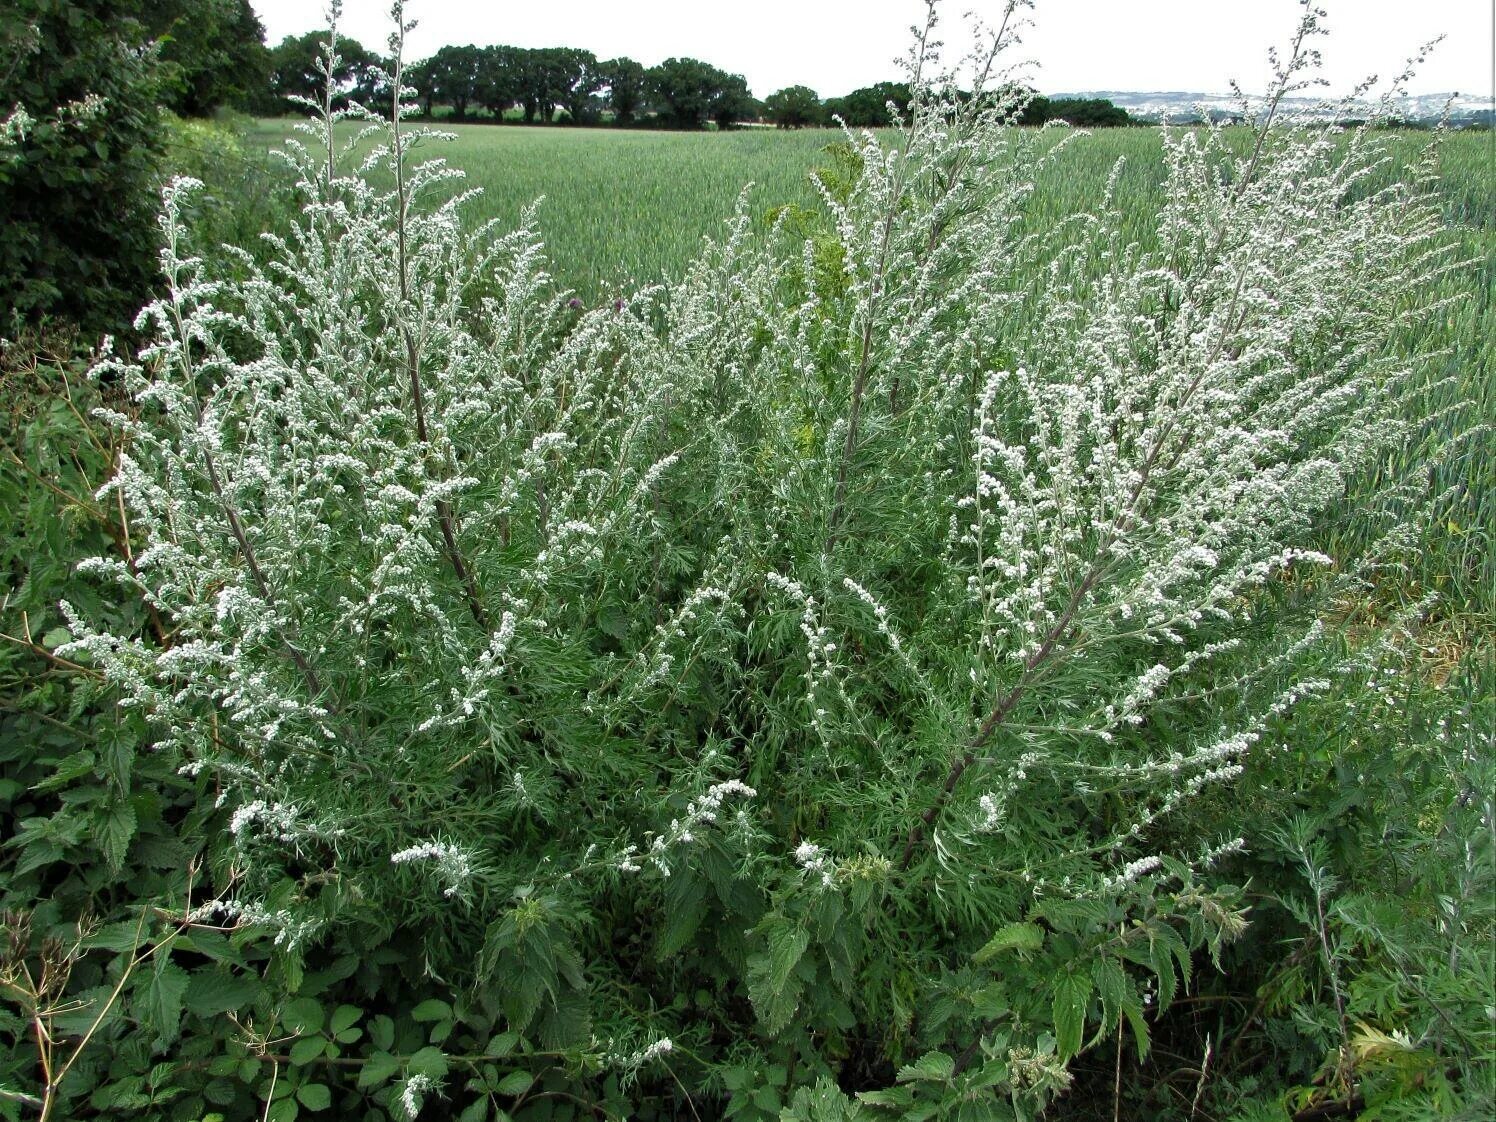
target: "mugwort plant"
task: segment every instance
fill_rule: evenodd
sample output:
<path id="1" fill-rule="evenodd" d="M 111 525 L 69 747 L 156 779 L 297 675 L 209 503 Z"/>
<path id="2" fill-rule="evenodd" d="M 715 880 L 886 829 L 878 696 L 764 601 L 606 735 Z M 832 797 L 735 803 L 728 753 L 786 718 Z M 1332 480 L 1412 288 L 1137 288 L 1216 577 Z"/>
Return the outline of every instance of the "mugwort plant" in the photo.
<path id="1" fill-rule="evenodd" d="M 1066 158 L 1068 129 L 1017 129 L 1026 96 L 1006 60 L 1031 4 L 1009 0 L 966 57 L 942 55 L 931 0 L 907 61 L 914 102 L 887 136 L 847 131 L 849 176 L 819 181 L 824 209 L 809 229 L 756 229 L 748 202 L 680 282 L 586 311 L 553 288 L 533 214 L 515 231 L 465 224 L 459 172 L 419 152 L 439 135 L 408 126 L 400 49 L 409 24 L 396 4 L 389 119 L 326 98 L 287 155 L 299 175 L 300 222 L 226 275 L 192 253 L 185 179 L 164 191 L 164 293 L 140 314 L 145 348 L 98 371 L 128 386 L 137 411 L 113 416 L 130 441 L 110 484 L 146 545 L 129 561 L 97 559 L 88 570 L 149 604 L 171 631 L 163 646 L 113 634 L 70 610 L 72 641 L 59 653 L 104 672 L 222 803 L 221 870 L 236 874 L 228 918 L 272 928 L 282 956 L 307 957 L 334 931 L 417 944 L 431 987 L 459 994 L 538 1054 L 571 1056 L 573 1081 L 625 1076 L 642 1096 L 704 1085 L 746 1116 L 765 1081 L 802 1089 L 793 1116 L 1026 1117 L 1069 1085 L 1071 1056 L 1123 1029 L 1145 1052 L 1149 1021 L 1246 922 L 1229 870 L 1241 838 L 1193 832 L 1189 808 L 1229 794 L 1252 756 L 1293 750 L 1293 708 L 1348 672 L 1335 604 L 1408 540 L 1407 524 L 1362 556 L 1331 556 L 1316 533 L 1355 481 L 1401 440 L 1414 357 L 1393 346 L 1401 326 L 1432 311 L 1424 283 L 1453 266 L 1423 180 L 1385 182 L 1379 133 L 1289 109 L 1313 79 L 1322 14 L 1309 6 L 1247 134 L 1214 125 L 1165 130 L 1166 200 L 1142 239 L 1113 202 L 1051 225 L 1030 208 L 1037 175 Z M 405 1115 L 460 1087 L 424 1072 L 403 1085 Z"/>

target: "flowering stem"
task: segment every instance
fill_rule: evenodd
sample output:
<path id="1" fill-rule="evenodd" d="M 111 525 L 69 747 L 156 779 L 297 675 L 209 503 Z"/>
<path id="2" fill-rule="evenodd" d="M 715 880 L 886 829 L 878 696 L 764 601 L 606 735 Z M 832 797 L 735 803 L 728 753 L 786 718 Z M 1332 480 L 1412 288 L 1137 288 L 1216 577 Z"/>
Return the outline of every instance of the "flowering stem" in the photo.
<path id="1" fill-rule="evenodd" d="M 396 230 L 399 281 L 402 313 L 409 308 L 408 254 L 406 241 L 409 201 L 404 165 L 404 140 L 400 129 L 402 104 L 401 89 L 403 77 L 403 41 L 406 28 L 402 13 L 397 9 L 395 34 L 392 39 L 393 53 L 392 150 L 398 200 L 398 218 Z M 464 557 L 458 544 L 456 520 L 450 501 L 442 497 L 435 503 L 444 552 L 463 590 L 468 607 L 476 623 L 485 630 L 490 630 L 490 619 L 484 606 L 474 573 Z M 420 374 L 420 351 L 409 323 L 401 323 L 401 333 L 405 348 L 407 370 L 418 438 L 427 456 L 432 452 Z"/>

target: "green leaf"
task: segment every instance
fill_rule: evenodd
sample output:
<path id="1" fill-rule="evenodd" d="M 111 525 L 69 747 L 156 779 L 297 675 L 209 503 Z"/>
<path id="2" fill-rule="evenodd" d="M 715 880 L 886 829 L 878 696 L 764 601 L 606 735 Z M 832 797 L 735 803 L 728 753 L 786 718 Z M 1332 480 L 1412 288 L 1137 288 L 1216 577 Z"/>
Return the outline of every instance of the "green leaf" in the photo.
<path id="1" fill-rule="evenodd" d="M 458 1117 L 458 1122 L 487 1122 L 489 1111 L 490 1101 L 486 1096 L 476 1100 L 463 1110 Z"/>
<path id="2" fill-rule="evenodd" d="M 484 1050 L 485 1055 L 496 1058 L 507 1056 L 514 1048 L 519 1040 L 519 1034 L 512 1031 L 506 1031 L 490 1038 Z"/>
<path id="3" fill-rule="evenodd" d="M 371 1021 L 369 1027 L 370 1039 L 376 1048 L 385 1051 L 393 1051 L 395 1034 L 393 1020 L 385 1014 L 378 1014 Z"/>
<path id="4" fill-rule="evenodd" d="M 383 1083 L 400 1070 L 400 1058 L 385 1051 L 375 1051 L 363 1065 L 358 1075 L 357 1086 L 359 1090 L 367 1090 Z"/>
<path id="5" fill-rule="evenodd" d="M 659 928 L 656 941 L 656 954 L 661 958 L 667 958 L 677 953 L 691 941 L 707 913 L 708 886 L 702 879 L 687 872 L 682 872 L 671 877 L 666 883 L 664 893 L 663 919 Z"/>
<path id="6" fill-rule="evenodd" d="M 290 1059 L 293 1066 L 304 1066 L 321 1057 L 325 1053 L 327 1042 L 326 1038 L 319 1035 L 300 1038 L 293 1043 L 289 1050 Z"/>
<path id="7" fill-rule="evenodd" d="M 809 934 L 801 926 L 776 915 L 766 922 L 765 929 L 768 945 L 768 982 L 775 992 L 783 992 L 792 972 L 809 945 Z"/>
<path id="8" fill-rule="evenodd" d="M 906 1065 L 898 1071 L 896 1078 L 899 1083 L 922 1081 L 949 1082 L 954 1073 L 954 1058 L 942 1052 L 932 1051 L 924 1055 L 913 1064 Z"/>
<path id="9" fill-rule="evenodd" d="M 1084 1025 L 1092 987 L 1090 976 L 1073 971 L 1059 975 L 1055 982 L 1053 1001 L 1053 1014 L 1058 1052 L 1062 1058 L 1069 1058 L 1079 1051 L 1083 1038 Z"/>
<path id="10" fill-rule="evenodd" d="M 452 1019 L 452 1011 L 449 1003 L 436 999 L 428 999 L 418 1004 L 410 1013 L 413 1020 L 419 1023 L 442 1021 Z"/>
<path id="11" fill-rule="evenodd" d="M 344 1004 L 338 1006 L 333 1013 L 329 1021 L 328 1028 L 329 1033 L 336 1035 L 342 1033 L 354 1025 L 363 1015 L 363 1010 L 355 1006 Z"/>
<path id="12" fill-rule="evenodd" d="M 92 751 L 80 751 L 64 757 L 51 775 L 34 785 L 32 790 L 39 792 L 47 792 L 63 787 L 86 775 L 93 773 L 98 760 Z"/>
<path id="13" fill-rule="evenodd" d="M 1127 976 L 1114 958 L 1104 957 L 1097 960 L 1092 967 L 1092 977 L 1102 1004 L 1102 1019 L 1108 1029 L 1118 1021 L 1129 986 Z"/>
<path id="14" fill-rule="evenodd" d="M 521 1095 L 528 1091 L 535 1081 L 535 1077 L 531 1073 L 521 1070 L 515 1070 L 506 1075 L 499 1083 L 496 1090 L 499 1094 L 512 1097 Z"/>
<path id="15" fill-rule="evenodd" d="M 438 1048 L 429 1046 L 421 1049 L 411 1056 L 406 1067 L 410 1074 L 423 1074 L 435 1080 L 443 1079 L 450 1069 L 446 1055 Z"/>
<path id="16" fill-rule="evenodd" d="M 999 929 L 986 944 L 973 955 L 973 962 L 982 964 L 1007 951 L 1016 951 L 1022 958 L 1042 948 L 1045 932 L 1041 926 L 1031 923 L 1018 922 L 1009 924 Z"/>
<path id="17" fill-rule="evenodd" d="M 296 1091 L 296 1097 L 304 1107 L 312 1111 L 320 1111 L 328 1109 L 332 1102 L 332 1093 L 327 1085 L 319 1083 L 302 1084 Z"/>
<path id="18" fill-rule="evenodd" d="M 136 831 L 137 820 L 135 811 L 129 800 L 122 798 L 115 802 L 95 820 L 99 846 L 104 855 L 110 871 L 117 873 L 121 870 L 129 843 Z"/>
<path id="19" fill-rule="evenodd" d="M 265 1114 L 266 1122 L 296 1122 L 300 1112 L 299 1103 L 292 1097 L 285 1097 L 271 1104 Z"/>
<path id="20" fill-rule="evenodd" d="M 320 1032 L 325 1022 L 325 1014 L 321 1004 L 315 998 L 299 997 L 287 1003 L 282 1012 L 282 1023 L 286 1029 L 303 1034 L 312 1034 Z"/>
<path id="21" fill-rule="evenodd" d="M 184 1000 L 189 983 L 189 976 L 185 970 L 171 963 L 164 955 L 159 955 L 145 994 L 145 1010 L 147 1019 L 156 1032 L 156 1047 L 161 1048 L 175 1041 L 179 1033 Z"/>
<path id="22" fill-rule="evenodd" d="M 192 974 L 185 996 L 185 1008 L 195 1016 L 206 1019 L 231 1011 L 236 1011 L 251 1003 L 260 992 L 260 983 L 255 979 L 205 968 Z"/>

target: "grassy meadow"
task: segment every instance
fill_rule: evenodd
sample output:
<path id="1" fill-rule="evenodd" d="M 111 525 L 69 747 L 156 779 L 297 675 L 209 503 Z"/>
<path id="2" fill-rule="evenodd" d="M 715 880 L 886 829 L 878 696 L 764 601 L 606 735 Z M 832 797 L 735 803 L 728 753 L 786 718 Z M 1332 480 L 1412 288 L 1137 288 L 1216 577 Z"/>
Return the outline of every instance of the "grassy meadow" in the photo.
<path id="1" fill-rule="evenodd" d="M 442 124 L 459 138 L 453 143 L 428 142 L 427 153 L 447 158 L 483 191 L 470 210 L 472 220 L 517 221 L 524 208 L 540 199 L 540 223 L 558 282 L 588 303 L 601 303 L 638 286 L 678 277 L 706 237 L 720 234 L 745 186 L 752 184 L 751 207 L 759 215 L 788 202 L 813 207 L 816 197 L 807 174 L 827 161 L 825 147 L 841 139 L 835 130 L 746 130 L 698 133 Z M 1437 353 L 1425 375 L 1440 386 L 1416 408 L 1430 420 L 1430 433 L 1468 429 L 1479 419 L 1496 417 L 1496 193 L 1489 188 L 1496 174 L 1496 134 L 1469 132 L 1449 135 L 1440 153 L 1438 189 L 1467 265 L 1445 279 L 1441 296 L 1451 300 L 1424 337 L 1408 332 L 1408 349 Z M 1457 633 L 1462 616 L 1496 610 L 1496 565 L 1490 545 L 1496 534 L 1496 463 L 1486 450 L 1490 441 L 1477 433 L 1441 466 L 1438 478 L 1419 484 L 1438 492 L 1455 487 L 1426 547 L 1410 558 L 1410 593 L 1429 588 L 1439 591 Z M 1135 236 L 1144 241 L 1161 200 L 1162 152 L 1155 129 L 1103 130 L 1078 138 L 1040 181 L 1033 205 L 1039 223 L 1095 207 L 1118 160 L 1126 161 L 1118 181 L 1119 203 L 1136 217 Z M 1405 132 L 1389 137 L 1392 165 L 1414 161 L 1431 138 L 1427 132 Z M 291 121 L 258 121 L 245 139 L 251 147 L 273 148 L 291 134 Z M 1376 534 L 1377 517 L 1361 511 L 1330 531 L 1333 537 Z M 1405 464 L 1388 463 L 1385 470 L 1401 477 Z"/>

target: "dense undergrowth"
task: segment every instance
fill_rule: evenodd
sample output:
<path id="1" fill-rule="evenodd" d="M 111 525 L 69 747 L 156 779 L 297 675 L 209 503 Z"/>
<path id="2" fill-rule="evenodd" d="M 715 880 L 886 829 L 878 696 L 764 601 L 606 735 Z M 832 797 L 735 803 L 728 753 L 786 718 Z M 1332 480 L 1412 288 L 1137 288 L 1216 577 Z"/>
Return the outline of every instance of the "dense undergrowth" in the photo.
<path id="1" fill-rule="evenodd" d="M 236 208 L 204 208 L 190 182 L 166 191 L 164 294 L 143 313 L 139 353 L 89 366 L 56 340 L 7 347 L 0 811 L 7 817 L 0 1117 L 661 1118 L 1484 1117 L 1493 1100 L 1491 618 L 1478 599 L 1440 596 L 1425 546 L 1459 486 L 1441 474 L 1479 435 L 1424 423 L 1451 391 L 1417 343 L 1459 263 L 1426 179 L 1381 181 L 1385 139 L 1276 118 L 1247 145 L 1220 129 L 1167 134 L 1163 206 L 1143 214 L 1120 195 L 1056 225 L 1032 185 L 1070 156 L 1062 134 L 1014 129 L 1015 101 L 944 99 L 928 30 L 911 60 L 922 92 L 896 140 L 857 135 L 818 179 L 823 206 L 758 235 L 747 210 L 677 285 L 580 311 L 549 281 L 537 232 L 471 229 L 442 164 L 412 165 L 397 121 L 358 170 L 337 163 L 333 113 L 296 155 L 298 218 L 251 252 L 197 255 Z M 1307 77 L 1313 12 L 1276 77 L 1283 93 Z M 987 78 L 1011 27 L 989 37 L 974 78 Z"/>

